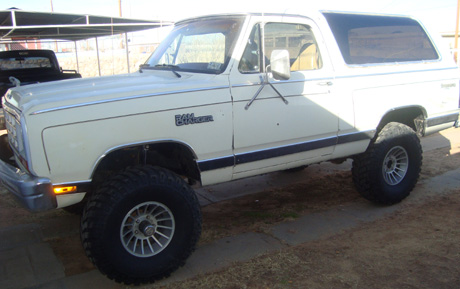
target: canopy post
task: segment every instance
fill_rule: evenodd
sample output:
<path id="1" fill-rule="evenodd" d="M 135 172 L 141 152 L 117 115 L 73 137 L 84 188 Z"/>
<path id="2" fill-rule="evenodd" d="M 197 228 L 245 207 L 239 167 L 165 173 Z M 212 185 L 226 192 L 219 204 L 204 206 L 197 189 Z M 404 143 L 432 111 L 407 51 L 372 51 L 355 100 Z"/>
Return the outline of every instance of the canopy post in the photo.
<path id="1" fill-rule="evenodd" d="M 460 12 L 460 0 L 458 0 L 457 5 L 457 11 L 456 26 L 455 30 L 454 51 L 454 58 L 457 63 L 458 64 L 459 64 L 458 55 L 458 42 L 459 30 Z"/>
<path id="2" fill-rule="evenodd" d="M 126 47 L 127 64 L 127 68 L 129 74 L 130 72 L 130 68 L 129 53 L 128 40 L 127 33 L 124 33 L 126 45 L 125 47 Z"/>
<path id="3" fill-rule="evenodd" d="M 101 76 L 101 72 L 100 59 L 99 52 L 98 39 L 96 36 L 95 41 L 96 39 L 96 46 L 97 58 L 98 66 L 99 76 Z"/>
<path id="4" fill-rule="evenodd" d="M 77 41 L 74 41 L 75 49 L 76 62 L 77 68 L 77 72 L 80 73 L 79 67 L 78 54 L 77 45 Z"/>

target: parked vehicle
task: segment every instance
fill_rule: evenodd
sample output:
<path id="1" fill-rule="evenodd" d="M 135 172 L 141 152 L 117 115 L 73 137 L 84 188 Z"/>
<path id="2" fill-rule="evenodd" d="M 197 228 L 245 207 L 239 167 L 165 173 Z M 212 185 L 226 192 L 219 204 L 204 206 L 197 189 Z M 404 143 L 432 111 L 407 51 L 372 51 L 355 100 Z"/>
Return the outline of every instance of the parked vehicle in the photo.
<path id="1" fill-rule="evenodd" d="M 16 86 L 74 78 L 81 78 L 80 74 L 73 70 L 63 70 L 59 65 L 58 61 L 54 52 L 50 50 L 14 50 L 10 51 L 4 51 L 0 52 L 0 96 L 4 95 L 8 89 Z"/>
<path id="2" fill-rule="evenodd" d="M 137 73 L 17 87 L 9 90 L 4 99 L 9 142 L 13 152 L 0 163 L 0 177 L 6 187 L 30 210 L 37 211 L 60 208 L 85 202 L 81 225 L 81 238 L 87 255 L 103 274 L 119 282 L 134 284 L 150 282 L 167 276 L 181 266 L 194 250 L 201 233 L 200 207 L 191 184 L 210 185 L 326 161 L 338 162 L 349 158 L 353 159 L 352 175 L 358 191 L 367 199 L 385 205 L 398 203 L 409 195 L 418 180 L 422 162 L 422 150 L 419 137 L 459 124 L 459 71 L 451 56 L 419 22 L 410 17 L 343 13 L 325 11 L 306 15 L 268 14 L 236 14 L 201 17 L 180 21 Z"/>

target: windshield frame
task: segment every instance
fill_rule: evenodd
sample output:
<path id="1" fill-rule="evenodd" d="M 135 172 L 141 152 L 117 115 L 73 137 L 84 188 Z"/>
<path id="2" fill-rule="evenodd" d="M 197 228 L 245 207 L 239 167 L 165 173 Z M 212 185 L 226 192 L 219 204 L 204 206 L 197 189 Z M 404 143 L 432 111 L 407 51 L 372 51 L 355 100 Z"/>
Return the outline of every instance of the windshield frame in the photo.
<path id="1" fill-rule="evenodd" d="M 246 19 L 246 15 L 221 15 L 188 20 L 177 23 L 173 29 L 141 67 L 142 70 L 167 70 L 177 72 L 185 72 L 211 74 L 221 74 L 226 70 L 230 61 Z M 177 55 L 184 51 L 180 49 L 184 43 L 184 37 L 196 37 L 210 35 L 218 35 L 219 33 L 223 36 L 224 50 L 219 52 L 223 53 L 223 62 L 191 62 L 177 63 Z M 171 50 L 173 46 L 175 47 L 174 54 L 168 54 L 168 50 Z M 167 61 L 163 58 L 168 55 L 174 58 Z M 201 52 L 195 49 L 194 51 L 198 56 Z M 194 46 L 192 44 L 186 47 L 189 48 Z"/>

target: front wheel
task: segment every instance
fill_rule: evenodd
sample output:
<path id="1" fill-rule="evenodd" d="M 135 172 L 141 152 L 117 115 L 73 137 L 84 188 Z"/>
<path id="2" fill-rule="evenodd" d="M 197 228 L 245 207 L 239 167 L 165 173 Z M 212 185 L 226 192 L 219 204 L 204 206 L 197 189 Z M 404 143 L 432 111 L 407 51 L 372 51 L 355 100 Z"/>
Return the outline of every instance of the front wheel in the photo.
<path id="1" fill-rule="evenodd" d="M 379 133 L 375 141 L 371 143 L 366 152 L 354 158 L 352 172 L 353 180 L 358 191 L 365 198 L 374 202 L 387 205 L 397 203 L 408 196 L 416 184 L 420 174 L 422 162 L 422 150 L 419 138 L 413 130 L 404 124 L 396 123 L 388 123 Z"/>
<path id="2" fill-rule="evenodd" d="M 81 223 L 81 236 L 83 245 L 87 254 L 90 259 L 100 271 L 111 279 L 128 284 L 136 284 L 149 283 L 167 276 L 185 263 L 185 261 L 195 248 L 201 232 L 201 216 L 200 207 L 194 192 L 182 179 L 169 171 L 149 166 L 142 166 L 129 169 L 113 178 L 91 196 L 84 210 Z"/>

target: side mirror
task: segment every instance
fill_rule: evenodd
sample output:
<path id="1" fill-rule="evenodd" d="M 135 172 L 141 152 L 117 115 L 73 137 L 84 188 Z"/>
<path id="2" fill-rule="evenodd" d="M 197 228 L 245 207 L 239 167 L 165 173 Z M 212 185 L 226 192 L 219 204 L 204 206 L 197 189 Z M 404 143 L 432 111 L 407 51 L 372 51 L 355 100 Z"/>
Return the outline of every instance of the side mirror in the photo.
<path id="1" fill-rule="evenodd" d="M 274 78 L 278 80 L 288 80 L 290 77 L 290 65 L 289 52 L 286 50 L 273 50 L 271 54 L 270 61 L 271 71 L 273 75 Z"/>

